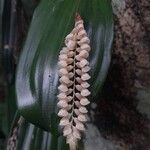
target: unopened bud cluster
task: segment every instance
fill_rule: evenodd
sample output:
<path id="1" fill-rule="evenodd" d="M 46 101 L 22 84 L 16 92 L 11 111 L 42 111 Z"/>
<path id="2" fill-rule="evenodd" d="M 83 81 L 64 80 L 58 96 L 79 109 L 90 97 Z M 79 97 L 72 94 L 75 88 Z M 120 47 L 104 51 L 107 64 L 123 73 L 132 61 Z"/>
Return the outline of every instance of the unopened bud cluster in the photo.
<path id="1" fill-rule="evenodd" d="M 63 134 L 66 138 L 67 142 L 70 146 L 70 148 L 75 149 L 78 140 L 81 139 L 81 132 L 85 130 L 85 123 L 87 120 L 86 115 L 88 111 L 85 106 L 90 103 L 87 97 L 90 95 L 90 91 L 88 89 L 90 85 L 87 81 L 90 79 L 90 75 L 88 73 L 90 69 L 88 59 L 90 49 L 91 51 L 90 45 L 90 41 L 84 28 L 83 21 L 79 15 L 78 15 L 75 22 L 75 26 L 71 33 L 65 37 L 65 43 L 66 47 L 63 47 L 61 51 L 60 52 L 58 65 L 59 67 L 59 76 L 60 76 L 59 80 L 60 84 L 58 88 L 59 90 L 59 95 L 57 96 L 59 100 L 58 104 L 57 104 L 60 109 L 57 116 L 61 117 L 60 121 L 60 125 L 63 129 Z"/>

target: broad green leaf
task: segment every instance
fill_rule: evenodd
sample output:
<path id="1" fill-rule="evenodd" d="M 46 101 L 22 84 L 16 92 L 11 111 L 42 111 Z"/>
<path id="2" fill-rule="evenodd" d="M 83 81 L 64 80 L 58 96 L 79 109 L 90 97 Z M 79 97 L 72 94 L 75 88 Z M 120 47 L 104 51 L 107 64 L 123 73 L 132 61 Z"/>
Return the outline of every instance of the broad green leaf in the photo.
<path id="1" fill-rule="evenodd" d="M 90 73 L 92 77 L 90 82 L 91 86 L 91 101 L 96 101 L 98 94 L 101 89 L 107 73 L 110 62 L 111 56 L 111 47 L 113 36 L 113 26 L 112 11 L 110 1 L 106 0 L 62 0 L 43 0 L 35 11 L 33 17 L 28 35 L 25 43 L 23 51 L 20 58 L 16 79 L 16 85 L 17 101 L 20 112 L 28 121 L 39 126 L 44 129 L 53 132 L 56 136 L 58 132 L 57 126 L 58 124 L 57 111 L 57 97 L 56 97 L 58 93 L 57 89 L 58 85 L 58 69 L 57 65 L 59 52 L 64 44 L 64 38 L 73 28 L 74 24 L 74 20 L 76 12 L 79 12 L 85 23 L 85 27 L 88 33 L 88 35 L 91 41 L 91 50 L 89 59 L 91 68 L 92 68 Z"/>
<path id="2" fill-rule="evenodd" d="M 67 144 L 65 142 L 64 137 L 60 136 L 59 138 L 56 136 L 52 135 L 52 134 L 41 129 L 36 127 L 36 126 L 28 122 L 22 117 L 17 113 L 16 114 L 14 120 L 12 124 L 11 132 L 10 133 L 10 138 L 12 134 L 15 127 L 18 127 L 17 136 L 16 142 L 14 139 L 14 144 L 11 144 L 15 146 L 15 150 L 69 150 L 69 148 Z M 19 120 L 19 125 L 18 123 Z"/>
<path id="3" fill-rule="evenodd" d="M 17 143 L 11 144 L 16 146 L 15 150 L 69 150 L 69 146 L 70 145 L 66 144 L 65 138 L 62 136 L 55 136 L 50 133 L 38 128 L 32 124 L 31 124 L 28 122 L 22 117 L 17 113 L 16 114 L 15 118 L 13 122 L 11 132 L 17 125 L 19 120 L 18 132 L 16 142 Z M 93 149 L 96 150 L 100 149 L 103 150 L 116 150 L 115 146 L 109 141 L 103 138 L 100 133 L 98 129 L 95 125 L 91 123 L 87 123 L 87 129 L 84 135 L 84 136 L 83 140 L 79 143 L 78 149 L 81 150 Z M 95 139 L 94 137 L 96 136 L 97 138 Z"/>

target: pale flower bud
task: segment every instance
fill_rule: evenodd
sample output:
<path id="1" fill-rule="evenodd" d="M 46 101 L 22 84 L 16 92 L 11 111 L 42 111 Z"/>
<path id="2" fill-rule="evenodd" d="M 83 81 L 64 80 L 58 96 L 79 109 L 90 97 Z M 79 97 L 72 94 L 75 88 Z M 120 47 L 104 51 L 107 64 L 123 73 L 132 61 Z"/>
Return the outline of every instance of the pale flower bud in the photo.
<path id="1" fill-rule="evenodd" d="M 88 64 L 89 63 L 86 59 L 82 59 L 79 64 L 81 68 L 82 68 Z"/>
<path id="2" fill-rule="evenodd" d="M 68 112 L 64 109 L 60 109 L 59 113 L 58 111 L 58 116 L 60 117 L 64 117 L 68 116 Z"/>
<path id="3" fill-rule="evenodd" d="M 67 92 L 68 91 L 68 87 L 66 85 L 62 84 L 58 87 L 59 90 L 63 92 Z"/>
<path id="4" fill-rule="evenodd" d="M 84 73 L 81 77 L 82 80 L 85 81 L 90 79 L 91 78 L 88 73 Z"/>
<path id="5" fill-rule="evenodd" d="M 90 103 L 87 98 L 83 98 L 80 100 L 80 104 L 84 106 L 88 105 Z"/>
<path id="6" fill-rule="evenodd" d="M 78 120 L 82 122 L 86 122 L 87 120 L 85 116 L 85 115 L 80 114 L 78 117 Z"/>
<path id="7" fill-rule="evenodd" d="M 65 126 L 69 124 L 69 119 L 64 117 L 60 120 L 59 126 L 60 125 L 61 126 Z"/>

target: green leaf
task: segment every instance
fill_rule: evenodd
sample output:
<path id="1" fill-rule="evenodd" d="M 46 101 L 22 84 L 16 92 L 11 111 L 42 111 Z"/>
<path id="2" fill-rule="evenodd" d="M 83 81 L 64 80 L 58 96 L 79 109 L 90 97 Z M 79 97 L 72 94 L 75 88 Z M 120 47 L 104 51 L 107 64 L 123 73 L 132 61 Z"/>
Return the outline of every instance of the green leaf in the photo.
<path id="1" fill-rule="evenodd" d="M 56 94 L 57 96 L 58 78 L 57 65 L 59 52 L 63 46 L 63 42 L 66 35 L 73 29 L 74 23 L 74 19 L 76 12 L 79 12 L 85 23 L 85 27 L 88 33 L 88 35 L 91 41 L 91 50 L 89 59 L 91 68 L 92 68 L 90 73 L 92 77 L 90 82 L 91 86 L 91 101 L 96 101 L 98 94 L 100 91 L 104 81 L 106 77 L 109 66 L 111 57 L 111 47 L 113 36 L 113 24 L 112 11 L 110 1 L 106 0 L 78 0 L 43 0 L 35 11 L 25 45 L 22 53 L 19 62 L 16 80 L 16 88 L 18 107 L 22 115 L 30 122 L 37 125 L 42 128 L 49 131 L 51 130 L 53 132 L 58 125 L 58 122 L 54 127 L 54 122 L 58 121 L 57 114 L 57 101 Z M 57 131 L 54 133 L 58 134 Z"/>
<path id="2" fill-rule="evenodd" d="M 16 147 L 15 150 L 69 150 L 68 146 L 65 142 L 64 137 L 60 136 L 59 138 L 53 135 L 51 135 L 51 133 L 45 131 L 28 122 L 22 117 L 20 119 L 20 116 L 17 112 L 13 122 L 10 135 L 11 136 L 13 132 L 13 129 L 18 126 L 18 130 L 17 137 L 16 141 L 12 141 L 17 143 L 14 143 L 15 147 Z M 18 123 L 19 120 L 19 125 Z"/>
<path id="3" fill-rule="evenodd" d="M 60 137 L 51 134 L 51 133 L 45 131 L 28 122 L 22 117 L 20 115 L 17 111 L 14 120 L 12 124 L 11 130 L 9 138 L 12 135 L 14 128 L 18 127 L 16 142 L 14 139 L 13 141 L 16 148 L 14 149 L 17 150 L 69 150 L 69 146 L 70 145 L 66 144 L 65 138 L 62 136 L 58 136 Z M 84 139 L 79 143 L 79 150 L 89 149 L 96 149 L 115 150 L 115 146 L 109 141 L 103 138 L 100 133 L 98 129 L 95 125 L 91 123 L 87 123 L 87 129 L 84 135 Z M 95 136 L 97 137 L 95 140 Z"/>

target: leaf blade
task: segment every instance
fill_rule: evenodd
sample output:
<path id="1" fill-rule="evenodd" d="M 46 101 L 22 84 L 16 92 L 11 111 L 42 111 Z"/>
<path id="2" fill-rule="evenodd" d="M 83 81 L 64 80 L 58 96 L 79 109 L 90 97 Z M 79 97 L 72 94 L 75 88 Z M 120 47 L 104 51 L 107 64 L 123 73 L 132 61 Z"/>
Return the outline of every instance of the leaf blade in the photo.
<path id="1" fill-rule="evenodd" d="M 92 96 L 91 100 L 96 98 L 101 88 L 107 73 L 108 67 L 110 62 L 111 48 L 113 34 L 113 30 L 112 11 L 108 9 L 110 6 L 110 2 L 103 0 L 100 4 L 98 0 L 91 1 L 89 0 L 82 0 L 78 5 L 78 2 L 73 0 L 66 0 L 51 2 L 53 1 L 44 0 L 35 11 L 27 39 L 22 53 L 18 67 L 16 84 L 17 98 L 19 109 L 22 115 L 29 121 L 45 129 L 50 131 L 54 120 L 52 119 L 54 113 L 56 116 L 57 110 L 57 100 L 56 96 L 57 94 L 58 78 L 57 65 L 59 52 L 63 44 L 64 38 L 71 30 L 73 26 L 74 22 L 74 17 L 77 9 L 85 21 L 85 26 L 89 36 L 91 40 L 91 44 L 92 50 L 90 55 L 91 75 L 92 76 L 91 83 L 91 88 Z M 104 10 L 103 7 L 107 7 Z"/>

